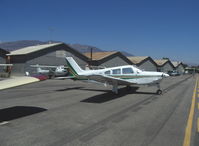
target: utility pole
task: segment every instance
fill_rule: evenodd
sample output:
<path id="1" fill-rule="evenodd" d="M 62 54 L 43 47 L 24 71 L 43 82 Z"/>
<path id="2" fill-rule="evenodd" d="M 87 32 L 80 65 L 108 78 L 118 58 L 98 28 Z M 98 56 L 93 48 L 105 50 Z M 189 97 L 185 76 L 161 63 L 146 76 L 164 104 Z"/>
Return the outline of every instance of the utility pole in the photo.
<path id="1" fill-rule="evenodd" d="M 90 53 L 90 59 L 91 63 L 90 66 L 92 64 L 93 56 L 93 48 L 91 48 Z"/>
<path id="2" fill-rule="evenodd" d="M 93 57 L 93 48 L 90 48 L 90 56 L 89 65 L 89 69 L 92 65 Z"/>
<path id="3" fill-rule="evenodd" d="M 48 28 L 49 32 L 49 44 L 53 43 L 51 42 L 53 38 L 53 32 L 56 30 L 52 27 L 50 27 Z"/>

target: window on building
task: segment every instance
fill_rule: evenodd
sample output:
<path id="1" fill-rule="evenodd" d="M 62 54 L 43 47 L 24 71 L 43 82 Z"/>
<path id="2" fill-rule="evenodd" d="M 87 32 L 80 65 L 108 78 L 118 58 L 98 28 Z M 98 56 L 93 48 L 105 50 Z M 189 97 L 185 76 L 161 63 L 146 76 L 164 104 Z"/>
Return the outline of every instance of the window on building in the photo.
<path id="1" fill-rule="evenodd" d="M 114 69 L 113 71 L 112 69 L 112 74 L 121 74 L 121 69 Z"/>
<path id="2" fill-rule="evenodd" d="M 132 68 L 123 68 L 122 71 L 123 74 L 133 74 L 134 72 Z"/>

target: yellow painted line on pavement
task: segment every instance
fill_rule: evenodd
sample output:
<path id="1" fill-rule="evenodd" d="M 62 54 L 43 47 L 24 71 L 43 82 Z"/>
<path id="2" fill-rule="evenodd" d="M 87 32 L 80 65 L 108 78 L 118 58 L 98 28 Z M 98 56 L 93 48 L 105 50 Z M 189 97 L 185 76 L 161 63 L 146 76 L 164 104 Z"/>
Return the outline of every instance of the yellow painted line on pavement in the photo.
<path id="1" fill-rule="evenodd" d="M 183 146 L 190 146 L 191 142 L 192 125 L 193 125 L 194 112 L 196 100 L 196 91 L 198 83 L 198 76 L 195 84 L 195 87 L 193 93 L 191 106 L 189 115 L 186 128 L 185 133 L 184 139 Z"/>
<path id="2" fill-rule="evenodd" d="M 199 132 L 199 117 L 197 120 L 197 132 Z"/>

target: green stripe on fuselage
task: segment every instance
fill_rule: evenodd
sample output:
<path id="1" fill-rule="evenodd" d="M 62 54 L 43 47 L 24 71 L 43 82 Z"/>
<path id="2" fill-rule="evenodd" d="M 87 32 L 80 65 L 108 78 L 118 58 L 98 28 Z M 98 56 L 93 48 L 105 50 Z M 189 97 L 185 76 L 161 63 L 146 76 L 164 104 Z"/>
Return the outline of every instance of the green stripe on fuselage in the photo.
<path id="1" fill-rule="evenodd" d="M 68 61 L 67 60 L 68 70 L 69 74 L 70 72 L 70 76 L 77 76 L 78 74 L 77 73 Z"/>

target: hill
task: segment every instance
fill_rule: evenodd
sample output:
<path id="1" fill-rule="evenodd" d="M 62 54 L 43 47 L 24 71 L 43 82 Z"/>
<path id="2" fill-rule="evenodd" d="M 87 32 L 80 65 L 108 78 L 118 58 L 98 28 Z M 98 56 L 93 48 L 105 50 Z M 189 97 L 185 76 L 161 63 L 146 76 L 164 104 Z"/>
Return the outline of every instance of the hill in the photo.
<path id="1" fill-rule="evenodd" d="M 88 45 L 74 44 L 68 44 L 69 46 L 77 50 L 82 53 L 86 53 L 91 51 L 91 48 L 93 48 L 93 52 L 104 52 L 104 50 L 98 48 L 93 46 Z"/>

